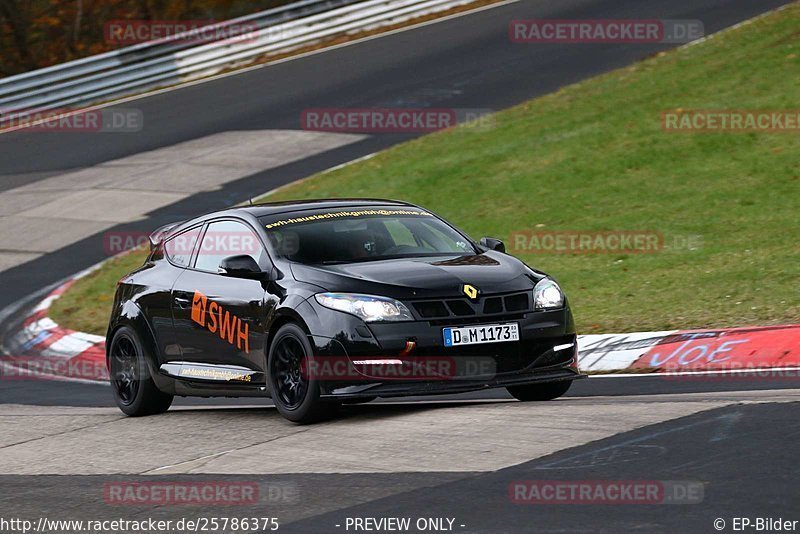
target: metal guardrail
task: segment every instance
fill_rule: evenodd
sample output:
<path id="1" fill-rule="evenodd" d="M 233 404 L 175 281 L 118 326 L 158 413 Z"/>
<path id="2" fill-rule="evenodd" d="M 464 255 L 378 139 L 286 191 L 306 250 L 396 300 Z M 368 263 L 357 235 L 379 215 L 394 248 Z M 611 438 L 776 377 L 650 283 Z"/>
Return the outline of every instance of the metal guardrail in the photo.
<path id="1" fill-rule="evenodd" d="M 472 2 L 468 0 L 303 0 L 295 3 L 212 25 L 202 29 L 225 36 L 225 27 L 245 24 L 257 28 L 241 40 L 228 38 L 200 44 L 191 41 L 192 31 L 156 41 L 152 41 L 22 74 L 0 80 L 0 125 L 10 116 L 33 110 L 38 111 L 58 110 L 105 100 L 208 76 L 249 63 L 262 56 L 287 52 L 317 43 L 327 38 L 381 27 Z"/>

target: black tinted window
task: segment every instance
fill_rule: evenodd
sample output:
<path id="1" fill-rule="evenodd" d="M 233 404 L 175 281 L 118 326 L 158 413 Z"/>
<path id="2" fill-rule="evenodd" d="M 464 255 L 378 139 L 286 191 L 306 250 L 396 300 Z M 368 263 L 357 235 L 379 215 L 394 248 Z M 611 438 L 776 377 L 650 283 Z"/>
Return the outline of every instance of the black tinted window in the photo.
<path id="1" fill-rule="evenodd" d="M 174 264 L 181 267 L 185 267 L 189 265 L 193 252 L 201 231 L 201 227 L 197 227 L 177 235 L 166 241 L 164 245 L 164 252 L 170 261 Z"/>
<path id="2" fill-rule="evenodd" d="M 230 256 L 247 255 L 253 258 L 260 266 L 264 267 L 266 253 L 258 237 L 249 226 L 235 221 L 219 221 L 210 224 L 204 236 L 199 250 L 195 268 L 200 270 L 217 273 L 221 261 Z"/>
<path id="3" fill-rule="evenodd" d="M 310 264 L 337 263 L 417 256 L 475 254 L 476 250 L 467 238 L 438 218 L 420 209 L 360 209 L 344 211 L 332 211 L 310 214 L 305 213 L 285 215 L 262 220 L 276 255 L 298 262 Z"/>

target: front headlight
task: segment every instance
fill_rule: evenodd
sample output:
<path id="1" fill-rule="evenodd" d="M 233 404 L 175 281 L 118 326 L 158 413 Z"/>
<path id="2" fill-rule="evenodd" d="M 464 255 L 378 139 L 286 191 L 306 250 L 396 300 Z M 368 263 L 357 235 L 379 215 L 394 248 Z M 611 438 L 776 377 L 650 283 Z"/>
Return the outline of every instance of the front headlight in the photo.
<path id="1" fill-rule="evenodd" d="M 550 279 L 546 278 L 536 284 L 534 291 L 534 305 L 535 309 L 553 309 L 563 307 L 564 303 L 564 295 L 557 283 Z"/>
<path id="2" fill-rule="evenodd" d="M 319 305 L 335 310 L 353 314 L 366 322 L 383 321 L 410 321 L 414 319 L 407 307 L 400 302 L 390 298 L 358 294 L 334 293 L 322 293 L 314 295 Z"/>

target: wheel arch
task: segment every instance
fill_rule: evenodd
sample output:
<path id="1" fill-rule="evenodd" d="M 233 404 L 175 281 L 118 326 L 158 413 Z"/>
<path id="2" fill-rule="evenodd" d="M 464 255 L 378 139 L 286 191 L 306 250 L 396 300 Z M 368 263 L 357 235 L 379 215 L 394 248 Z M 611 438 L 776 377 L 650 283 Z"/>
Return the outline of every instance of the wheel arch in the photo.
<path id="1" fill-rule="evenodd" d="M 289 307 L 277 310 L 267 330 L 267 336 L 265 344 L 265 370 L 266 370 L 272 343 L 278 331 L 285 325 L 291 323 L 295 323 L 305 332 L 307 336 L 310 336 L 310 330 L 306 322 L 299 313 Z"/>
<path id="2" fill-rule="evenodd" d="M 106 345 L 106 364 L 109 365 L 109 361 L 111 346 L 114 337 L 119 330 L 124 327 L 128 327 L 134 330 L 139 337 L 140 341 L 146 350 L 146 355 L 145 359 L 150 369 L 151 375 L 157 375 L 158 363 L 156 360 L 158 356 L 157 346 L 154 333 L 141 308 L 135 302 L 129 301 L 123 304 L 119 315 L 109 329 Z"/>

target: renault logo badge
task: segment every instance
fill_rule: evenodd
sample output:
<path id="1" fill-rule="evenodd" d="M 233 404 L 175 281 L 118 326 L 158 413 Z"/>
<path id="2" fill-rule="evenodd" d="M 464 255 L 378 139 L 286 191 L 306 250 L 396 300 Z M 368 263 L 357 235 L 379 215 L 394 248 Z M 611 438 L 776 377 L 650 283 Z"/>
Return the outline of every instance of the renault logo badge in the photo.
<path id="1" fill-rule="evenodd" d="M 463 293 L 469 298 L 473 300 L 477 299 L 479 292 L 477 288 L 473 286 L 468 284 L 464 284 L 462 288 Z"/>

